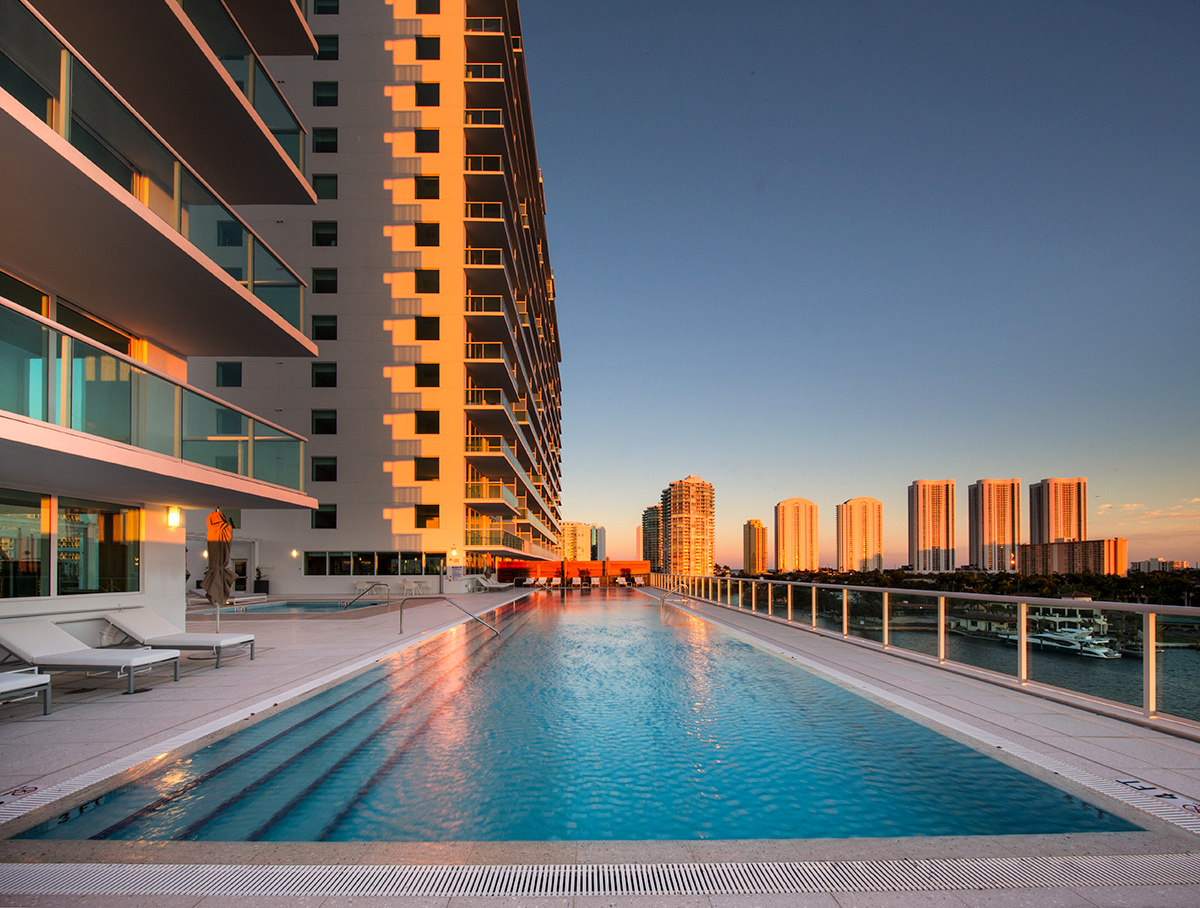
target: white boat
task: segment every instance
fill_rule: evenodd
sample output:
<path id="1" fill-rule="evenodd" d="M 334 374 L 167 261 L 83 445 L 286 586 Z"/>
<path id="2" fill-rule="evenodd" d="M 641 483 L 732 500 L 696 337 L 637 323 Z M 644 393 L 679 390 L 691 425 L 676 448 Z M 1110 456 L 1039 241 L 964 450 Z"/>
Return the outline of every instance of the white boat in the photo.
<path id="1" fill-rule="evenodd" d="M 1074 654 L 1093 658 L 1114 659 L 1121 658 L 1121 654 L 1110 646 L 1111 639 L 1093 637 L 1091 631 L 1084 629 L 1060 629 L 1052 631 L 1046 631 L 1026 635 L 1029 645 L 1044 649 Z M 1014 634 L 1002 635 L 1006 642 L 1016 645 L 1018 637 Z"/>

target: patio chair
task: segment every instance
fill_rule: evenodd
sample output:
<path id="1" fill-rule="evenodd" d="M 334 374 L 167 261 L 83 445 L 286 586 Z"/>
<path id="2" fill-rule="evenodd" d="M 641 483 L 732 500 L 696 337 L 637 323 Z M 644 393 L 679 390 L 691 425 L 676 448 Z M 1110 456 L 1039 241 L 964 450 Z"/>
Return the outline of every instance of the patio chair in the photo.
<path id="1" fill-rule="evenodd" d="M 627 586 L 626 578 L 622 575 L 615 578 L 617 586 L 623 587 Z"/>
<path id="2" fill-rule="evenodd" d="M 572 588 L 582 588 L 582 581 L 579 576 L 575 576 L 571 578 L 571 584 Z"/>
<path id="3" fill-rule="evenodd" d="M 601 584 L 601 581 L 599 577 L 592 577 L 590 582 L 591 588 L 599 588 Z"/>
<path id="4" fill-rule="evenodd" d="M 253 634 L 243 633 L 192 633 L 183 631 L 153 610 L 146 608 L 134 608 L 106 614 L 105 620 L 137 643 L 152 647 L 162 647 L 180 650 L 210 651 L 216 656 L 215 668 L 219 669 L 224 650 L 248 647 L 251 661 L 255 658 L 255 638 Z"/>
<path id="5" fill-rule="evenodd" d="M 47 620 L 30 620 L 0 624 L 0 647 L 27 664 L 48 671 L 79 671 L 91 673 L 114 672 L 118 678 L 125 676 L 128 680 L 128 693 L 134 693 L 134 676 L 163 665 L 172 664 L 174 669 L 174 680 L 179 681 L 179 649 L 95 649 L 82 642 L 63 629 Z"/>
<path id="6" fill-rule="evenodd" d="M 637 587 L 645 586 L 646 584 L 645 580 L 640 577 L 634 576 L 633 579 L 634 586 Z"/>
<path id="7" fill-rule="evenodd" d="M 514 583 L 503 583 L 486 576 L 479 576 L 475 579 L 481 587 L 483 591 L 496 591 L 507 590 L 514 587 Z"/>
<path id="8" fill-rule="evenodd" d="M 42 697 L 43 715 L 49 715 L 51 711 L 51 687 L 50 676 L 39 672 L 35 668 L 4 672 L 0 672 L 0 702 L 13 702 L 40 695 Z"/>
<path id="9" fill-rule="evenodd" d="M 556 589 L 560 588 L 561 584 L 561 577 L 555 576 L 550 579 L 550 589 Z"/>

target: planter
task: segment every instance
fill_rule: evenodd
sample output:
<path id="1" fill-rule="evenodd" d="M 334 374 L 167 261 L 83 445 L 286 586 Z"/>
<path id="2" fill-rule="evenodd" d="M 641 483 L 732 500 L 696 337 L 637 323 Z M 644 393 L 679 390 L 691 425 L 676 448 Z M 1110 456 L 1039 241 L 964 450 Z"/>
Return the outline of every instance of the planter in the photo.
<path id="1" fill-rule="evenodd" d="M 265 595 L 269 594 L 269 580 L 263 579 L 253 581 L 253 592 L 256 594 L 260 594 Z"/>

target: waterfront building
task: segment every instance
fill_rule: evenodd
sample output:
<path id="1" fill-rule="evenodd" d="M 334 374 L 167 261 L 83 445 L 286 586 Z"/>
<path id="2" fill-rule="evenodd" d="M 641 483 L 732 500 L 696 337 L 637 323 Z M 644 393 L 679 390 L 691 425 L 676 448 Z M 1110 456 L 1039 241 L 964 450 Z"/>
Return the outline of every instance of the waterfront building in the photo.
<path id="1" fill-rule="evenodd" d="M 937 573 L 953 571 L 955 567 L 955 480 L 934 481 L 930 480 L 915 480 L 908 488 L 908 522 L 909 564 L 915 573 Z"/>
<path id="2" fill-rule="evenodd" d="M 665 571 L 672 574 L 705 575 L 712 573 L 714 562 L 715 538 L 715 497 L 713 485 L 697 475 L 690 475 L 681 480 L 671 482 L 661 495 L 660 523 L 662 534 L 662 556 Z"/>
<path id="3" fill-rule="evenodd" d="M 1080 540 L 1080 541 L 1023 544 L 1019 548 L 1019 564 L 1021 573 L 1038 575 L 1080 573 L 1126 575 L 1129 569 L 1127 540 L 1123 538 Z"/>
<path id="4" fill-rule="evenodd" d="M 1048 478 L 1029 486 L 1029 497 L 1030 543 L 1042 543 L 1081 541 L 1087 539 L 1087 477 L 1068 478 Z"/>
<path id="5" fill-rule="evenodd" d="M 246 4 L 183 5 L 162 0 L 139 3 L 136 15 L 110 4 L 0 0 L 0 271 L 0 616 L 70 617 L 72 633 L 96 645 L 106 609 L 150 607 L 181 627 L 185 619 L 185 512 L 255 508 L 280 509 L 302 520 L 316 502 L 303 491 L 304 438 L 282 427 L 274 411 L 242 408 L 189 386 L 197 356 L 237 359 L 253 353 L 306 363 L 318 350 L 305 333 L 303 281 L 240 213 L 248 202 L 312 207 L 314 197 L 303 167 L 304 130 L 259 54 L 312 56 L 317 43 L 293 3 L 273 3 L 242 19 Z"/>
<path id="6" fill-rule="evenodd" d="M 882 504 L 879 500 L 868 497 L 860 497 L 847 500 L 836 508 L 838 570 L 842 572 L 882 570 Z"/>
<path id="7" fill-rule="evenodd" d="M 797 497 L 779 502 L 775 507 L 775 569 L 782 572 L 818 570 L 818 506 L 810 500 Z"/>
<path id="8" fill-rule="evenodd" d="M 756 576 L 766 572 L 767 530 L 763 523 L 755 518 L 744 523 L 743 534 L 744 572 Z"/>
<path id="9" fill-rule="evenodd" d="M 639 549 L 640 557 L 650 563 L 652 572 L 662 572 L 664 568 L 662 557 L 662 503 L 657 503 L 643 510 L 640 540 L 641 544 Z"/>
<path id="10" fill-rule="evenodd" d="M 1017 551 L 1021 542 L 1020 479 L 980 479 L 968 487 L 970 566 L 986 572 L 1015 572 L 1017 568 Z"/>
<path id="11" fill-rule="evenodd" d="M 275 77 L 304 89 L 297 106 L 313 127 L 309 170 L 319 200 L 302 218 L 285 209 L 265 206 L 250 213 L 267 236 L 296 262 L 313 287 L 308 323 L 322 350 L 316 363 L 230 357 L 207 362 L 196 378 L 217 386 L 231 366 L 241 371 L 241 387 L 228 391 L 237 401 L 256 402 L 282 423 L 311 435 L 306 471 L 319 506 L 311 516 L 243 513 L 243 535 L 255 539 L 273 591 L 340 595 L 365 582 L 401 583 L 397 575 L 435 579 L 448 567 L 475 574 L 493 567 L 496 559 L 557 560 L 561 524 L 560 343 L 544 207 L 517 0 L 393 0 L 308 3 L 309 22 L 320 46 L 315 58 L 279 63 Z"/>
<path id="12" fill-rule="evenodd" d="M 606 557 L 605 528 L 594 524 L 568 521 L 562 523 L 562 533 L 561 556 L 564 561 L 603 561 Z"/>
<path id="13" fill-rule="evenodd" d="M 1177 572 L 1189 570 L 1189 561 L 1166 560 L 1158 558 L 1152 558 L 1147 560 L 1131 562 L 1128 569 L 1132 572 Z"/>

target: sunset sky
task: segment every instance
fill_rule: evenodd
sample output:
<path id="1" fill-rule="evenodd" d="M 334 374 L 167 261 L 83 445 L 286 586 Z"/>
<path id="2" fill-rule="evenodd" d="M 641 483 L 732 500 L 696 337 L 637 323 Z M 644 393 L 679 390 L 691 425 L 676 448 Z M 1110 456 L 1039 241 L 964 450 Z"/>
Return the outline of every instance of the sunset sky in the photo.
<path id="1" fill-rule="evenodd" d="M 573 3 L 520 0 L 563 349 L 564 518 L 605 524 L 610 558 L 634 557 L 634 527 L 668 482 L 695 472 L 716 485 L 718 562 L 741 567 L 741 525 L 753 517 L 773 528 L 773 504 L 800 495 L 820 505 L 821 564 L 835 562 L 835 504 L 863 494 L 883 501 L 886 568 L 907 562 L 905 487 L 917 478 L 957 480 L 957 561 L 967 559 L 967 485 L 980 478 L 1088 477 L 1090 536 L 1127 536 L 1130 558 L 1200 559 L 1200 4 L 1193 2 L 885 2 L 753 0 Z"/>

